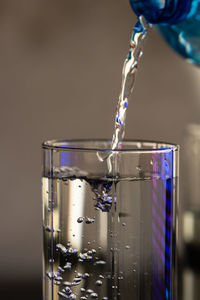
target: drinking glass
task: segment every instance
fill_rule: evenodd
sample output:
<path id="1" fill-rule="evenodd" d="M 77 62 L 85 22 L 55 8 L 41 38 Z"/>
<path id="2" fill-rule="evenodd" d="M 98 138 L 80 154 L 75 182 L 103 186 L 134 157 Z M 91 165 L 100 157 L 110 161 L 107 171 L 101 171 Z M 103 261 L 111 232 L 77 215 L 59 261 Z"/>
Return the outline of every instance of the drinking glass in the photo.
<path id="1" fill-rule="evenodd" d="M 176 258 L 178 182 L 178 160 L 179 146 L 160 142 L 136 141 L 124 141 L 121 149 L 111 150 L 111 141 L 103 140 L 58 140 L 43 142 L 43 176 L 42 180 L 43 196 L 43 299 L 48 300 L 68 299 L 135 300 L 162 300 L 175 299 L 176 267 Z"/>

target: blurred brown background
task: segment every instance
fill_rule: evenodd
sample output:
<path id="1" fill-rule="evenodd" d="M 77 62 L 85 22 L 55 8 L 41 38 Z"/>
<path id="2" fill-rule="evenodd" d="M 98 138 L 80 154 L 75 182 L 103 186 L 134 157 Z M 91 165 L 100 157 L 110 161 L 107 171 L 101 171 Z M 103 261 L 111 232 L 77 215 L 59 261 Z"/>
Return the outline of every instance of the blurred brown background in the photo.
<path id="1" fill-rule="evenodd" d="M 59 138 L 112 138 L 114 113 L 120 88 L 122 64 L 126 56 L 132 28 L 136 19 L 129 6 L 129 0 L 28 0 L 0 0 L 0 85 L 1 105 L 0 114 L 1 142 L 0 152 L 1 162 L 1 203 L 0 218 L 1 222 L 0 289 L 4 299 L 10 299 L 12 294 L 19 295 L 21 300 L 26 293 L 26 299 L 39 299 L 40 295 L 42 237 L 41 232 L 41 194 L 40 190 L 41 156 L 40 146 L 43 140 Z M 200 70 L 188 64 L 174 53 L 163 41 L 153 29 L 149 36 L 138 75 L 134 93 L 130 100 L 127 119 L 126 138 L 133 138 L 164 140 L 182 144 L 184 128 L 189 122 L 200 122 Z"/>

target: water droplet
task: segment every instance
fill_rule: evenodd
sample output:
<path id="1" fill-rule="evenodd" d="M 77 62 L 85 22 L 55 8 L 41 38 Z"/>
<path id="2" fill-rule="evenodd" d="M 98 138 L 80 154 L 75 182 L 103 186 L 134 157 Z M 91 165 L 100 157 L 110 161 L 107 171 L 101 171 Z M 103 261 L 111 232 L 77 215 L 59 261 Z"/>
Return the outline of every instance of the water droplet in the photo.
<path id="1" fill-rule="evenodd" d="M 99 275 L 99 278 L 104 279 L 104 276 L 103 275 Z"/>
<path id="2" fill-rule="evenodd" d="M 96 250 L 94 249 L 92 249 L 92 253 L 95 254 L 96 252 Z"/>
<path id="3" fill-rule="evenodd" d="M 81 288 L 80 290 L 83 294 L 85 292 L 85 288 Z"/>
<path id="4" fill-rule="evenodd" d="M 126 224 L 127 223 L 122 223 L 122 227 L 123 225 L 125 228 Z"/>
<path id="5" fill-rule="evenodd" d="M 130 249 L 131 247 L 128 245 L 125 246 L 126 249 Z"/>
<path id="6" fill-rule="evenodd" d="M 150 165 L 153 165 L 153 160 L 150 160 Z"/>
<path id="7" fill-rule="evenodd" d="M 83 222 L 85 218 L 83 217 L 79 217 L 77 220 L 78 223 L 82 223 Z"/>
<path id="8" fill-rule="evenodd" d="M 61 282 L 59 281 L 54 281 L 54 284 L 59 286 L 60 284 L 61 286 Z"/>
<path id="9" fill-rule="evenodd" d="M 108 300 L 108 297 L 103 297 L 102 300 Z"/>
<path id="10" fill-rule="evenodd" d="M 66 270 L 70 270 L 72 265 L 70 262 L 67 262 L 64 266 L 63 268 Z"/>
<path id="11" fill-rule="evenodd" d="M 98 286 L 101 286 L 102 285 L 102 281 L 101 280 L 97 280 L 95 284 Z"/>
<path id="12" fill-rule="evenodd" d="M 87 297 L 83 296 L 79 299 L 82 300 L 87 300 Z"/>
<path id="13" fill-rule="evenodd" d="M 98 298 L 98 294 L 96 293 L 92 293 L 91 292 L 90 297 L 95 299 Z"/>
<path id="14" fill-rule="evenodd" d="M 95 222 L 95 219 L 93 218 L 86 217 L 85 222 L 87 224 L 91 224 Z"/>

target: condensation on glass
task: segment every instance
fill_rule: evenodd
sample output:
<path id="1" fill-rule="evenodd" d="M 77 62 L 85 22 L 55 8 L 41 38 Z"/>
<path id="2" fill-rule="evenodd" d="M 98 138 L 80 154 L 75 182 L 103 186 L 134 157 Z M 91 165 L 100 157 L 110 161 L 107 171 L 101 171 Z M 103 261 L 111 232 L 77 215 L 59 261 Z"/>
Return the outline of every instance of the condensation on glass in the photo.
<path id="1" fill-rule="evenodd" d="M 175 299 L 175 277 L 177 213 L 178 146 L 159 142 L 129 141 L 123 142 L 123 149 L 112 151 L 110 141 L 90 141 L 50 141 L 43 144 L 43 175 L 42 179 L 43 213 L 43 299 L 47 300 L 70 299 L 148 300 L 159 299 L 164 300 Z M 104 157 L 112 155 L 113 173 L 108 172 L 107 160 L 99 161 L 99 154 Z"/>

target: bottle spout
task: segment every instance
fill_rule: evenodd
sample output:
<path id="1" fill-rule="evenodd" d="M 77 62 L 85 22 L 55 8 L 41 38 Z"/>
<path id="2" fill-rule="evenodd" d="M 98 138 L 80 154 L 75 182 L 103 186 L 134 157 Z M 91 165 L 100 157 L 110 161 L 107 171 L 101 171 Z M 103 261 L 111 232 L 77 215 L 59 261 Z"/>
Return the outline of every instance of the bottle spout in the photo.
<path id="1" fill-rule="evenodd" d="M 150 23 L 155 24 L 169 24 L 176 23 L 185 18 L 189 11 L 190 11 L 191 5 L 192 0 L 130 0 L 130 3 L 132 8 L 138 17 L 139 16 L 144 16 L 146 20 Z"/>

